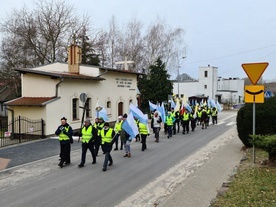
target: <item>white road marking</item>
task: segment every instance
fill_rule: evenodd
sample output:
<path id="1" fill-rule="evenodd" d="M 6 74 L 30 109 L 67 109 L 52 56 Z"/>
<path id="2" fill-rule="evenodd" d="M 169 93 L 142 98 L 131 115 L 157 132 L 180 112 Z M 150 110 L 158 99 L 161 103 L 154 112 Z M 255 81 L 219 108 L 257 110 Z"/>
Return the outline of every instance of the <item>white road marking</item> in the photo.
<path id="1" fill-rule="evenodd" d="M 236 124 L 236 122 L 229 122 L 229 123 L 225 125 L 227 126 L 231 126 Z"/>

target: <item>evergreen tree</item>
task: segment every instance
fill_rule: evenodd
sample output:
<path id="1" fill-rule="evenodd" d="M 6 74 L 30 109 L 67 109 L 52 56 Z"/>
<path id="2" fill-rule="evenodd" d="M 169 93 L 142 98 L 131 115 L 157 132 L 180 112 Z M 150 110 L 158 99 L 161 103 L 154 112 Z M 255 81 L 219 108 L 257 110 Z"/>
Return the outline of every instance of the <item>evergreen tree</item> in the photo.
<path id="1" fill-rule="evenodd" d="M 84 26 L 82 32 L 78 35 L 80 42 L 82 50 L 82 64 L 91 65 L 100 66 L 100 62 L 99 55 L 95 53 L 95 51 L 92 44 L 92 41 L 89 42 L 89 38 L 87 35 L 87 31 L 85 27 Z"/>
<path id="2" fill-rule="evenodd" d="M 160 58 L 158 58 L 154 65 L 150 65 L 149 70 L 149 75 L 145 76 L 138 81 L 138 86 L 142 95 L 142 106 L 147 106 L 148 104 L 148 100 L 149 100 L 155 103 L 158 101 L 159 102 L 166 101 L 168 98 L 168 94 L 172 94 L 173 86 L 171 81 L 169 80 L 170 76 L 167 72 L 166 67 L 165 65 Z"/>

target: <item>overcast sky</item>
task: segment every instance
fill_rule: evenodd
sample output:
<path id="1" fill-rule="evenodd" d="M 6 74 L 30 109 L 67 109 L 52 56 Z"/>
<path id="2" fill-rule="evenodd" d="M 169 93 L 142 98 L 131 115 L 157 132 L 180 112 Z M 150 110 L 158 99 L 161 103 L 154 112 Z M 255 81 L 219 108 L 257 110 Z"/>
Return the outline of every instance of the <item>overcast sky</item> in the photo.
<path id="1" fill-rule="evenodd" d="M 74 4 L 78 15 L 87 14 L 91 17 L 91 21 L 94 26 L 98 28 L 107 28 L 108 24 L 113 14 L 116 17 L 118 24 L 123 25 L 132 18 L 136 18 L 144 24 L 145 28 L 158 17 L 165 20 L 168 25 L 172 28 L 181 27 L 185 30 L 184 40 L 187 45 L 186 50 L 187 51 L 186 58 L 182 60 L 180 73 L 187 73 L 194 78 L 198 79 L 198 67 L 210 65 L 218 67 L 218 74 L 224 78 L 235 77 L 243 78 L 247 76 L 240 65 L 244 63 L 259 62 L 266 62 L 270 63 L 263 75 L 264 80 L 276 80 L 276 11 L 276 0 L 234 0 L 228 1 L 224 0 L 173 0 L 169 1 L 159 0 L 66 0 L 69 4 Z M 32 4 L 32 0 L 7 0 L 1 1 L 0 14 L 0 21 L 2 21 L 13 8 L 21 8 L 24 4 L 29 8 Z"/>

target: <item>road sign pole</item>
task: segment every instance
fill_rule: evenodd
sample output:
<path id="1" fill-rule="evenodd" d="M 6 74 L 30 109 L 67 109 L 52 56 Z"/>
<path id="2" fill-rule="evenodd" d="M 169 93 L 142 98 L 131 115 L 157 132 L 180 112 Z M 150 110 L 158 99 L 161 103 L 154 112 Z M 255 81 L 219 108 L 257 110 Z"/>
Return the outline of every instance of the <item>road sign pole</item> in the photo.
<path id="1" fill-rule="evenodd" d="M 254 141 L 255 129 L 255 103 L 253 103 L 253 133 L 252 131 L 253 136 L 253 143 Z M 253 144 L 253 163 L 255 163 L 255 147 L 254 142 Z"/>

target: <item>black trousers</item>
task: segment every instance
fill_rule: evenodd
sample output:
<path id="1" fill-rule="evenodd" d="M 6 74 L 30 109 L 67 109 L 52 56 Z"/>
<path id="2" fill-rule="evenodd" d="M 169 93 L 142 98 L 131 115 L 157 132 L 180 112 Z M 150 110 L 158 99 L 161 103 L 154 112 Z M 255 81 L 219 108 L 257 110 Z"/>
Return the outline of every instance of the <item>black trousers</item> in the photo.
<path id="1" fill-rule="evenodd" d="M 116 134 L 115 141 L 115 149 L 118 149 L 118 146 L 120 134 Z M 120 144 L 121 142 L 120 148 L 122 151 L 123 147 L 123 142 L 120 138 Z"/>
<path id="2" fill-rule="evenodd" d="M 95 145 L 94 142 L 90 142 L 92 143 L 82 143 L 82 148 L 81 163 L 84 164 L 85 164 L 86 158 L 87 149 L 89 149 L 89 152 L 90 150 L 92 156 L 93 162 L 96 162 L 96 160 L 95 147 L 94 149 Z"/>
<path id="3" fill-rule="evenodd" d="M 97 157 L 98 155 L 99 149 L 101 145 L 101 138 L 99 137 L 97 137 L 94 142 L 95 146 L 95 153 Z"/>
<path id="4" fill-rule="evenodd" d="M 107 168 L 108 162 L 111 163 L 113 163 L 113 161 L 112 157 L 110 153 L 112 149 L 112 145 L 110 144 L 103 144 L 102 147 L 103 152 L 105 153 L 105 157 L 104 161 L 103 168 Z"/>
<path id="5" fill-rule="evenodd" d="M 185 134 L 185 132 L 189 133 L 189 121 L 184 121 L 183 119 L 183 132 L 181 133 Z"/>
<path id="6" fill-rule="evenodd" d="M 142 144 L 142 150 L 143 152 L 146 148 L 147 149 L 146 141 L 147 135 L 148 134 L 141 134 Z"/>
<path id="7" fill-rule="evenodd" d="M 191 121 L 191 128 L 193 132 L 196 126 L 196 121 L 197 120 L 193 119 Z"/>
<path id="8" fill-rule="evenodd" d="M 70 142 L 66 143 L 60 143 L 60 163 L 68 163 L 72 162 L 70 160 L 70 156 L 71 146 Z"/>
<path id="9" fill-rule="evenodd" d="M 178 132 L 179 132 L 180 128 L 180 120 L 178 119 L 177 118 L 173 124 L 173 134 L 176 134 L 176 131 Z M 177 127 L 177 131 L 176 129 L 176 125 Z"/>
<path id="10" fill-rule="evenodd" d="M 217 116 L 212 116 L 212 121 L 213 125 L 216 124 L 217 124 Z"/>

